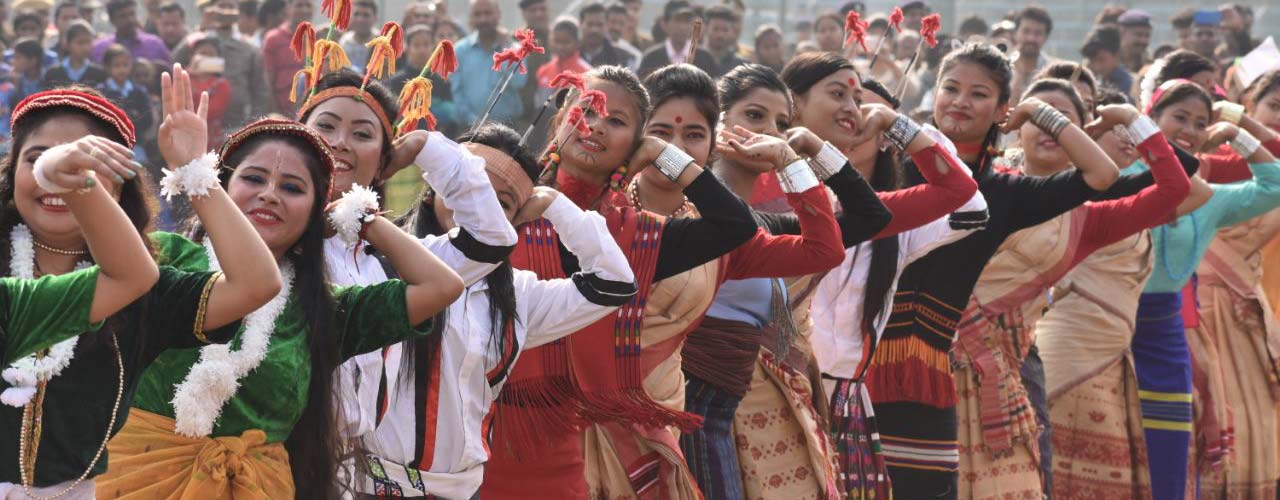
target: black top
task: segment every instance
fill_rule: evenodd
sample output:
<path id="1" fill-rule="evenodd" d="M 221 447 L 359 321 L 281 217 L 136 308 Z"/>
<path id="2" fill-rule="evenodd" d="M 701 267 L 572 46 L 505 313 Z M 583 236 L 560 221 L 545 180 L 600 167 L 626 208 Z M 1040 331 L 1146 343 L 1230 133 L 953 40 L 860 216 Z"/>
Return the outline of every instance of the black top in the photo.
<path id="1" fill-rule="evenodd" d="M 161 265 L 158 282 L 148 293 L 111 319 L 97 332 L 81 336 L 69 365 L 48 383 L 43 411 L 43 431 L 36 468 L 35 487 L 45 487 L 76 479 L 81 475 L 102 443 L 115 401 L 119 368 L 111 344 L 111 332 L 115 332 L 124 366 L 124 390 L 112 434 L 118 432 L 126 420 L 142 372 L 166 349 L 199 347 L 205 345 L 193 336 L 193 322 L 205 284 L 215 275 L 211 272 L 187 272 Z M 23 409 L 0 404 L 0 478 L 0 482 L 19 484 L 18 451 Z M 205 333 L 210 342 L 229 342 L 239 328 L 239 321 L 219 329 Z M 101 474 L 107 470 L 108 458 L 105 451 L 89 477 Z M 11 386 L 0 379 L 0 390 Z"/>
<path id="2" fill-rule="evenodd" d="M 652 47 L 643 54 L 637 73 L 639 77 L 643 79 L 651 73 L 672 63 L 668 56 L 665 43 L 659 43 Z M 707 51 L 700 47 L 697 52 L 692 64 L 711 75 L 715 75 L 718 67 L 714 57 Z"/>
<path id="3" fill-rule="evenodd" d="M 726 54 L 726 57 L 716 60 L 713 54 L 713 59 L 715 63 L 715 71 L 709 74 L 714 78 L 719 78 L 735 68 L 741 65 L 747 64 L 747 61 L 739 57 L 735 49 Z"/>
<path id="4" fill-rule="evenodd" d="M 684 272 L 711 261 L 732 251 L 753 237 L 758 227 L 747 205 L 729 190 L 708 170 L 704 170 L 684 191 L 690 203 L 698 207 L 701 218 L 680 217 L 667 219 L 663 231 L 653 283 Z M 571 275 L 581 270 L 576 257 L 561 244 L 559 250 L 563 269 L 566 275 Z"/>
<path id="5" fill-rule="evenodd" d="M 598 53 L 591 55 L 586 54 L 584 50 L 579 53 L 587 63 L 594 67 L 609 65 L 628 67 L 632 66 L 634 62 L 634 57 L 629 53 L 613 45 L 610 41 L 606 39 Z M 529 79 L 532 81 L 537 79 Z"/>
<path id="6" fill-rule="evenodd" d="M 127 95 L 123 95 L 119 92 L 113 90 L 103 82 L 97 88 L 106 98 L 126 112 L 139 134 L 151 130 L 153 120 L 151 110 L 151 101 L 145 87 L 137 83 L 132 83 L 132 91 Z"/>
<path id="7" fill-rule="evenodd" d="M 850 164 L 846 163 L 841 170 L 827 179 L 824 183 L 834 192 L 843 211 L 835 217 L 840 228 L 843 246 L 847 249 L 855 246 L 880 233 L 892 221 L 892 214 L 881 201 L 874 190 Z M 757 222 L 774 235 L 801 235 L 799 221 L 796 215 L 755 212 Z"/>
<path id="8" fill-rule="evenodd" d="M 63 87 L 73 84 L 77 84 L 87 86 L 93 88 L 101 84 L 106 80 L 108 76 L 104 69 L 100 66 L 91 62 L 87 62 L 88 66 L 84 71 L 79 81 L 73 81 L 65 68 L 60 64 L 49 69 L 45 74 L 42 83 L 43 88 L 48 89 Z"/>

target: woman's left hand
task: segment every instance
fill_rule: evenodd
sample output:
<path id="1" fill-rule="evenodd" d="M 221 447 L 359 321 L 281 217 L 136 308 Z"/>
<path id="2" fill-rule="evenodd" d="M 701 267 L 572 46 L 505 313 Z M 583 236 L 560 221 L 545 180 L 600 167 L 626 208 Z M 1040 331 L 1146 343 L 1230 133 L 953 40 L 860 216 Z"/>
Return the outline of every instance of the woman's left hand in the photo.
<path id="1" fill-rule="evenodd" d="M 175 63 L 172 68 L 173 72 L 162 74 L 162 98 L 164 122 L 159 126 L 157 141 L 162 156 L 171 168 L 183 167 L 208 152 L 208 124 L 207 117 L 209 97 L 207 92 L 202 92 L 198 108 L 193 101 L 190 76 L 180 65 Z"/>
<path id="2" fill-rule="evenodd" d="M 1116 125 L 1128 126 L 1138 119 L 1140 114 L 1136 108 L 1127 104 L 1103 105 L 1097 109 L 1097 117 L 1084 127 L 1085 132 L 1092 138 L 1096 139 L 1105 133 L 1114 129 Z"/>
<path id="3" fill-rule="evenodd" d="M 1201 152 L 1212 152 L 1218 149 L 1222 145 L 1230 142 L 1239 134 L 1240 129 L 1237 125 L 1227 122 L 1218 122 L 1209 126 L 1207 130 L 1207 139 L 1201 148 Z"/>
<path id="4" fill-rule="evenodd" d="M 722 130 L 716 144 L 716 150 L 723 157 L 741 165 L 756 168 L 762 170 L 783 168 L 800 157 L 785 140 L 762 134 L 755 134 L 739 126 L 735 126 L 734 131 Z"/>
<path id="5" fill-rule="evenodd" d="M 404 134 L 395 140 L 392 145 L 392 155 L 389 163 L 380 173 L 376 183 L 380 183 L 389 179 L 401 170 L 413 164 L 417 156 L 425 146 L 429 136 L 429 132 L 422 130 L 415 130 Z"/>

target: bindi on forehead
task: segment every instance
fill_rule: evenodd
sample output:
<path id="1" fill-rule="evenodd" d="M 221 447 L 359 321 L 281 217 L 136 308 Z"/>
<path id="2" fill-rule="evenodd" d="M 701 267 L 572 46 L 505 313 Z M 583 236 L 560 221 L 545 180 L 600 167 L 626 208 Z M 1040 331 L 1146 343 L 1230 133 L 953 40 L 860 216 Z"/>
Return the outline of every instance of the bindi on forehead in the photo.
<path id="1" fill-rule="evenodd" d="M 848 85 L 851 87 L 856 87 L 857 85 L 857 79 L 852 77 L 850 77 L 847 81 Z"/>
<path id="2" fill-rule="evenodd" d="M 677 115 L 674 120 L 676 124 L 680 124 L 683 123 L 684 120 L 682 116 Z"/>

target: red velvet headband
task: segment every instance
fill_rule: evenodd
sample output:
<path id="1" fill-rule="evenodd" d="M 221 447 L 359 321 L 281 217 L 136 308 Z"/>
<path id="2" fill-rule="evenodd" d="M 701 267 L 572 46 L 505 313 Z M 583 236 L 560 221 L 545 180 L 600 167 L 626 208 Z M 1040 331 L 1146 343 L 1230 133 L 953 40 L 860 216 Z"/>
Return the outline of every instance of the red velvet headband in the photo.
<path id="1" fill-rule="evenodd" d="M 320 152 L 322 163 L 331 180 L 335 167 L 335 161 L 331 150 L 326 141 L 312 129 L 295 121 L 272 118 L 264 118 L 243 127 L 229 136 L 219 151 L 219 168 L 225 168 L 225 159 L 248 140 L 260 134 L 285 135 L 300 137 L 312 145 L 316 151 Z M 329 191 L 331 195 L 333 186 L 330 179 Z"/>
<path id="2" fill-rule="evenodd" d="M 67 107 L 85 111 L 110 125 L 124 138 L 126 146 L 132 148 L 136 142 L 134 125 L 125 112 L 105 98 L 79 91 L 66 89 L 55 89 L 30 95 L 15 106 L 11 116 L 11 129 L 16 127 L 19 122 L 31 112 L 38 110 L 60 107 Z"/>
<path id="3" fill-rule="evenodd" d="M 1189 79 L 1181 78 L 1171 79 L 1164 82 L 1152 93 L 1151 101 L 1148 103 L 1144 113 L 1149 115 L 1157 104 L 1168 90 L 1179 84 L 1185 83 L 1198 86 L 1199 85 Z"/>

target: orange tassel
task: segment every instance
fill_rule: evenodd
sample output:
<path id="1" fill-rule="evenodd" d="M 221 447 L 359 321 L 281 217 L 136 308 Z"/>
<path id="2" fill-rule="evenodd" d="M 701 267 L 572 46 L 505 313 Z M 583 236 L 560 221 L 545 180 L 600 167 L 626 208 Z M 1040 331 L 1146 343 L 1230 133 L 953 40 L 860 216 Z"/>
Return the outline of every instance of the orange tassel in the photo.
<path id="1" fill-rule="evenodd" d="M 291 47 L 296 59 L 303 61 L 312 56 L 313 46 L 316 40 L 316 33 L 313 25 L 309 22 L 302 22 L 296 29 L 291 41 Z"/>
<path id="2" fill-rule="evenodd" d="M 312 76 L 313 71 L 309 66 L 296 72 L 293 78 L 290 91 L 290 103 L 297 103 L 297 91 L 299 83 L 303 83 L 306 89 L 304 93 L 313 87 L 314 80 Z"/>
<path id="3" fill-rule="evenodd" d="M 344 31 L 348 29 L 352 8 L 352 0 L 323 0 L 322 5 L 322 13 L 331 19 L 331 20 L 339 29 Z"/>
<path id="4" fill-rule="evenodd" d="M 430 71 L 447 80 L 450 74 L 456 71 L 458 66 L 458 61 L 454 50 L 454 46 L 452 42 L 448 40 L 441 40 L 431 55 L 427 65 Z"/>
<path id="5" fill-rule="evenodd" d="M 329 71 L 336 71 L 351 65 L 349 58 L 339 43 L 328 39 L 316 41 L 313 51 L 314 56 L 313 61 L 313 66 L 315 75 L 319 75 L 324 67 L 327 59 Z"/>
<path id="6" fill-rule="evenodd" d="M 402 120 L 398 128 L 402 131 L 408 131 L 414 129 L 419 120 L 425 120 L 429 129 L 434 131 L 436 122 L 430 111 L 433 85 L 429 79 L 419 76 L 406 83 L 399 97 Z"/>
<path id="7" fill-rule="evenodd" d="M 386 74 L 394 74 L 396 70 L 396 66 L 397 54 L 396 54 L 390 38 L 384 35 L 376 37 L 369 42 L 366 46 L 371 48 L 370 58 L 367 64 L 362 86 L 366 85 L 370 78 L 381 78 Z"/>
<path id="8" fill-rule="evenodd" d="M 404 31 L 398 23 L 392 21 L 384 24 L 380 31 L 379 35 L 384 36 L 389 38 L 391 47 L 395 55 L 394 59 L 399 59 L 404 51 Z"/>

